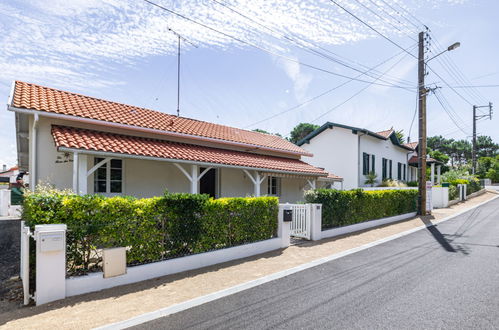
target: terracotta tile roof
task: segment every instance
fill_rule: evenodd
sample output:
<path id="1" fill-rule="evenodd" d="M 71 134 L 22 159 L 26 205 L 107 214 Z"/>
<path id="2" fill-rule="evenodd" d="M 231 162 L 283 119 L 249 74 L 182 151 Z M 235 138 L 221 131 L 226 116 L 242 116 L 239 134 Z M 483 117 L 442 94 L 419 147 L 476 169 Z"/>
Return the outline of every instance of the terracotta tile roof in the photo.
<path id="1" fill-rule="evenodd" d="M 16 81 L 11 106 L 18 108 L 23 108 L 91 119 L 169 132 L 214 139 L 223 142 L 236 143 L 273 149 L 283 152 L 312 156 L 309 152 L 278 136 L 250 131 L 212 123 L 171 115 L 157 111 L 109 101 L 86 96 L 28 83 Z"/>
<path id="2" fill-rule="evenodd" d="M 329 174 L 322 169 L 317 168 L 297 159 L 260 155 L 244 152 L 234 151 L 188 144 L 154 139 L 115 134 L 90 130 L 52 125 L 52 134 L 57 148 L 63 147 L 68 148 L 133 155 L 172 159 L 237 166 L 280 171 L 292 172 L 317 176 L 325 176 Z"/>
<path id="3" fill-rule="evenodd" d="M 414 150 L 415 150 L 416 146 L 417 148 L 418 142 L 411 142 L 409 143 L 405 143 L 404 146 L 405 146 Z"/>
<path id="4" fill-rule="evenodd" d="M 384 137 L 384 138 L 388 138 L 394 131 L 393 129 L 391 129 L 387 130 L 378 132 L 375 133 Z"/>

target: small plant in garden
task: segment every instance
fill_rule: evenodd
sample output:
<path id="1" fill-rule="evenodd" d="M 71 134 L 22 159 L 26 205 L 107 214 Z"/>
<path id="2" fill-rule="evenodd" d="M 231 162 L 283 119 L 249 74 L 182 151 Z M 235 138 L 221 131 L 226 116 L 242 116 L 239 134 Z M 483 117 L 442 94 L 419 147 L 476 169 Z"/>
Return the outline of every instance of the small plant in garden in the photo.
<path id="1" fill-rule="evenodd" d="M 401 181 L 389 179 L 385 179 L 377 186 L 380 187 L 408 187 L 406 186 L 408 185 Z"/>
<path id="2" fill-rule="evenodd" d="M 364 183 L 366 184 L 370 184 L 372 188 L 376 182 L 377 176 L 377 175 L 373 170 L 366 175 L 365 176 L 366 179 Z"/>

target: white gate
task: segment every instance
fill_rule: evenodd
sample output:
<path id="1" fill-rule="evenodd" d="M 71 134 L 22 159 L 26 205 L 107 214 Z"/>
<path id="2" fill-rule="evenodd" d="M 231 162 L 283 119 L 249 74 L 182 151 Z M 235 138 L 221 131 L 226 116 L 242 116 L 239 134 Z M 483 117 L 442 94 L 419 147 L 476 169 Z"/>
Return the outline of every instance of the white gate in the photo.
<path id="1" fill-rule="evenodd" d="M 310 241 L 311 237 L 311 209 L 310 204 L 291 204 L 292 210 L 292 220 L 290 230 L 290 235 L 296 237 L 304 238 Z"/>
<path id="2" fill-rule="evenodd" d="M 28 305 L 30 299 L 29 288 L 29 272 L 30 238 L 32 235 L 29 227 L 25 226 L 23 221 L 21 221 L 21 231 L 20 254 L 20 278 L 22 279 L 23 289 L 24 305 Z"/>

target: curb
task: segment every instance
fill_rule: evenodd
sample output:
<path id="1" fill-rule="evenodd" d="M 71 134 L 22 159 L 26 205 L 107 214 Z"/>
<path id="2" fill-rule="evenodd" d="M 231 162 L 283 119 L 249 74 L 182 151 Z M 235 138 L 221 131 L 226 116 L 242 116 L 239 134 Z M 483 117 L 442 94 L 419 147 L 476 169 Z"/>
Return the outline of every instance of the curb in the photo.
<path id="1" fill-rule="evenodd" d="M 452 215 L 426 225 L 422 225 L 406 231 L 369 243 L 360 246 L 303 264 L 295 267 L 272 274 L 244 283 L 180 303 L 151 312 L 146 313 L 126 320 L 113 323 L 96 328 L 94 328 L 99 330 L 110 329 L 123 329 L 137 325 L 186 310 L 230 295 L 282 278 L 300 271 L 320 265 L 340 258 L 408 235 L 418 231 L 441 223 L 452 219 L 499 198 L 499 195 L 453 215 Z"/>

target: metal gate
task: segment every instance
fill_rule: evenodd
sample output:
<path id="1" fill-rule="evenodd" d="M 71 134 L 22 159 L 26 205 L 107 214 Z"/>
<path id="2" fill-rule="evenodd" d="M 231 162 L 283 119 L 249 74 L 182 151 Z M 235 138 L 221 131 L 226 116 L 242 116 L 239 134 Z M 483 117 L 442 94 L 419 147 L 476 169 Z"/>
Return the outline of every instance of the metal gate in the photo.
<path id="1" fill-rule="evenodd" d="M 311 209 L 310 204 L 291 204 L 293 215 L 290 230 L 290 235 L 295 237 L 304 238 L 310 241 L 311 235 Z"/>

